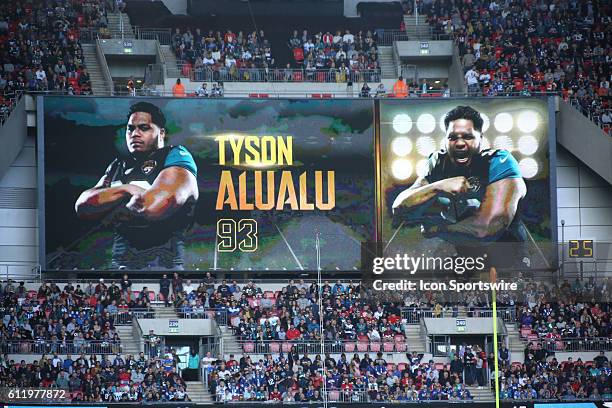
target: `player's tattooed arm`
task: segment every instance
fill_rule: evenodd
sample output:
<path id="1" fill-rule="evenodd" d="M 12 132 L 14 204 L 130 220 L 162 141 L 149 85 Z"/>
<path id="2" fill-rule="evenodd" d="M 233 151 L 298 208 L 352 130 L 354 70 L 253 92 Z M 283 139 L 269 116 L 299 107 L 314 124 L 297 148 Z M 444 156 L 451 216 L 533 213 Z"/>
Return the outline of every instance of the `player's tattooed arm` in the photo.
<path id="1" fill-rule="evenodd" d="M 179 209 L 190 200 L 198 201 L 198 190 L 197 181 L 194 175 L 189 171 L 181 167 L 175 166 L 171 166 L 161 171 L 150 188 L 140 194 L 133 195 L 125 207 L 134 214 L 150 220 L 160 220 L 168 217 Z"/>
<path id="2" fill-rule="evenodd" d="M 134 195 L 141 194 L 145 191 L 143 188 L 129 184 L 112 187 L 107 187 L 106 180 L 107 176 L 103 176 L 93 188 L 86 190 L 80 195 L 75 204 L 75 210 L 79 218 L 87 219 L 88 218 L 98 218 L 103 216 L 114 210 L 117 206 L 126 202 Z"/>
<path id="3" fill-rule="evenodd" d="M 487 188 L 480 208 L 476 214 L 455 224 L 439 227 L 439 236 L 446 240 L 459 243 L 495 241 L 507 228 L 513 220 L 517 210 L 520 199 L 526 195 L 526 187 L 522 178 L 506 178 L 490 184 Z"/>

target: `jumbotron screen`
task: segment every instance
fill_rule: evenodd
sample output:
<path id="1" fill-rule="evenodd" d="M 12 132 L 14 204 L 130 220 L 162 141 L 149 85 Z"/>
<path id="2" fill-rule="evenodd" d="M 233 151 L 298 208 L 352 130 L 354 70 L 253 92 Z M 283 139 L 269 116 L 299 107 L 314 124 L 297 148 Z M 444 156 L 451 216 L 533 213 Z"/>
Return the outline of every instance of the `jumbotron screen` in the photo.
<path id="1" fill-rule="evenodd" d="M 44 147 L 44 165 L 40 169 L 41 181 L 44 185 L 41 256 L 49 270 L 78 269 L 142 270 L 146 269 L 229 270 L 357 270 L 360 266 L 360 244 L 373 238 L 375 213 L 374 142 L 374 104 L 370 101 L 340 100 L 286 100 L 94 98 L 45 97 L 39 146 Z"/>
<path id="2" fill-rule="evenodd" d="M 160 269 L 266 271 L 355 271 L 371 268 L 364 261 L 364 243 L 376 243 L 379 258 L 403 255 L 420 261 L 419 270 L 452 270 L 457 273 L 492 266 L 502 269 L 554 269 L 556 265 L 553 161 L 554 127 L 550 126 L 549 101 L 541 99 L 339 100 L 269 100 L 173 98 L 92 98 L 44 97 L 39 135 L 41 195 L 40 253 L 48 270 L 137 270 Z"/>
<path id="3" fill-rule="evenodd" d="M 420 259 L 419 271 L 452 271 L 459 274 L 472 271 L 487 271 L 490 266 L 505 270 L 553 269 L 556 264 L 556 226 L 554 177 L 551 177 L 551 160 L 554 156 L 554 127 L 550 126 L 547 99 L 494 99 L 479 98 L 406 101 L 388 100 L 380 102 L 381 237 L 383 256 L 389 258 L 398 254 Z"/>

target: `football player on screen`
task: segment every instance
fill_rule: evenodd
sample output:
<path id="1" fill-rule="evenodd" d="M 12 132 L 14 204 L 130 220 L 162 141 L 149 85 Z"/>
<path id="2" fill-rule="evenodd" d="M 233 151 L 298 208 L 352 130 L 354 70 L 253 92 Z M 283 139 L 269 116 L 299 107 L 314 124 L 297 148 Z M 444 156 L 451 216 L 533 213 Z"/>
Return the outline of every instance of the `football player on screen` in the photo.
<path id="1" fill-rule="evenodd" d="M 479 112 L 468 106 L 457 106 L 445 116 L 444 123 L 446 130 L 446 148 L 434 153 L 429 157 L 427 171 L 408 188 L 398 195 L 392 205 L 394 217 L 409 222 L 419 220 L 423 234 L 428 238 L 438 237 L 453 244 L 460 256 L 482 256 L 486 253 L 491 265 L 501 267 L 529 267 L 530 261 L 525 245 L 529 233 L 520 218 L 520 201 L 525 197 L 527 189 L 516 160 L 509 151 L 497 149 L 486 149 L 482 147 L 482 134 L 483 120 Z M 434 208 L 435 217 L 423 216 Z M 508 248 L 519 249 L 513 254 Z M 504 243 L 507 245 L 491 245 L 491 243 Z"/>
<path id="2" fill-rule="evenodd" d="M 184 257 L 184 234 L 193 222 L 195 204 L 198 198 L 197 167 L 191 154 L 184 146 L 165 146 L 166 122 L 165 116 L 157 106 L 147 102 L 138 102 L 129 108 L 125 139 L 129 153 L 128 157 L 118 157 L 112 161 L 97 184 L 80 195 L 75 204 L 76 213 L 81 218 L 89 219 L 110 216 L 114 225 L 114 237 L 112 251 L 111 269 L 141 269 L 147 267 L 161 267 L 171 269 L 183 269 Z"/>

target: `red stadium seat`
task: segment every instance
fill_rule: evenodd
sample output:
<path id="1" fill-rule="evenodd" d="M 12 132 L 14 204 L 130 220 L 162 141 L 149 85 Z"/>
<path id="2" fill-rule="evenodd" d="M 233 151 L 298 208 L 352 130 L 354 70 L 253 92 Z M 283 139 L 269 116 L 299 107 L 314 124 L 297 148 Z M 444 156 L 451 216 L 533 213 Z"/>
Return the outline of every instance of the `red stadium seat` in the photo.
<path id="1" fill-rule="evenodd" d="M 381 349 L 381 343 L 379 342 L 371 342 L 370 345 L 370 351 L 375 352 L 379 352 Z"/>
<path id="2" fill-rule="evenodd" d="M 356 345 L 355 344 L 354 342 L 345 342 L 344 347 L 345 352 L 349 353 L 353 353 L 355 350 Z"/>
<path id="3" fill-rule="evenodd" d="M 407 350 L 407 343 L 403 341 L 399 342 L 396 342 L 395 346 L 395 350 L 398 352 L 406 352 Z"/>
<path id="4" fill-rule="evenodd" d="M 357 342 L 357 351 L 360 352 L 367 352 L 368 350 L 368 343 L 366 342 L 361 341 Z"/>
<path id="5" fill-rule="evenodd" d="M 264 298 L 273 300 L 274 298 L 275 300 L 275 293 L 272 291 L 265 291 L 264 294 Z"/>
<path id="6" fill-rule="evenodd" d="M 594 361 L 587 361 L 583 364 L 587 367 L 591 367 L 594 366 Z"/>
<path id="7" fill-rule="evenodd" d="M 316 99 L 321 99 L 321 94 L 319 93 L 315 93 L 317 94 L 311 94 L 311 98 Z"/>
<path id="8" fill-rule="evenodd" d="M 231 318 L 230 323 L 232 327 L 237 327 L 240 323 L 240 318 L 239 316 L 235 316 Z"/>
<path id="9" fill-rule="evenodd" d="M 271 344 L 270 342 L 270 352 L 273 353 L 280 353 L 281 346 L 280 343 L 276 342 L 272 342 Z"/>
<path id="10" fill-rule="evenodd" d="M 444 369 L 444 363 L 435 363 L 434 366 L 436 370 L 440 370 L 439 371 Z"/>
<path id="11" fill-rule="evenodd" d="M 333 95 L 329 93 L 325 93 L 320 96 L 324 99 L 330 99 L 334 96 Z"/>
<path id="12" fill-rule="evenodd" d="M 285 353 L 287 353 L 291 351 L 292 347 L 291 343 L 285 342 L 283 343 L 282 344 L 282 351 Z"/>
<path id="13" fill-rule="evenodd" d="M 255 346 L 253 342 L 248 342 L 243 344 L 243 351 L 246 353 L 253 353 L 255 349 Z"/>
<path id="14" fill-rule="evenodd" d="M 251 93 L 247 96 L 249 96 L 249 98 L 258 98 L 258 94 L 256 93 Z"/>
<path id="15" fill-rule="evenodd" d="M 339 401 L 340 397 L 340 392 L 337 390 L 330 390 L 329 393 L 329 400 L 333 402 Z"/>
<path id="16" fill-rule="evenodd" d="M 390 342 L 384 342 L 383 345 L 383 351 L 386 352 L 393 352 L 394 350 L 394 343 Z"/>
<path id="17" fill-rule="evenodd" d="M 396 334 L 394 337 L 395 342 L 404 341 L 405 337 L 403 334 Z"/>
<path id="18" fill-rule="evenodd" d="M 148 294 L 149 301 L 155 301 L 155 293 L 153 291 L 149 291 Z"/>
<path id="19" fill-rule="evenodd" d="M 293 73 L 293 81 L 296 82 L 301 82 L 303 81 L 303 77 L 302 72 L 297 71 Z"/>

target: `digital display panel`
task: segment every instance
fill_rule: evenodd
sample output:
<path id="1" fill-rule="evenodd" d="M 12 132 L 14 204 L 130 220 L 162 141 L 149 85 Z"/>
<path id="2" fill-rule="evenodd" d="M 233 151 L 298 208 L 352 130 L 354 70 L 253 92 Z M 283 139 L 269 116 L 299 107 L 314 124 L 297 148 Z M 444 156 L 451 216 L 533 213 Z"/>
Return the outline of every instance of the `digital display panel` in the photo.
<path id="1" fill-rule="evenodd" d="M 492 266 L 506 270 L 553 269 L 556 263 L 553 193 L 551 178 L 551 133 L 547 101 L 538 99 L 443 99 L 428 101 L 380 100 L 380 150 L 381 226 L 382 249 L 384 257 L 405 256 L 419 260 L 418 269 L 422 271 L 485 272 Z"/>
<path id="2" fill-rule="evenodd" d="M 354 271 L 360 268 L 360 244 L 374 238 L 375 198 L 374 155 L 374 102 L 362 100 L 287 100 L 94 98 L 45 97 L 39 144 L 44 150 L 38 176 L 44 186 L 41 256 L 49 270 L 157 270 L 309 270 Z"/>

